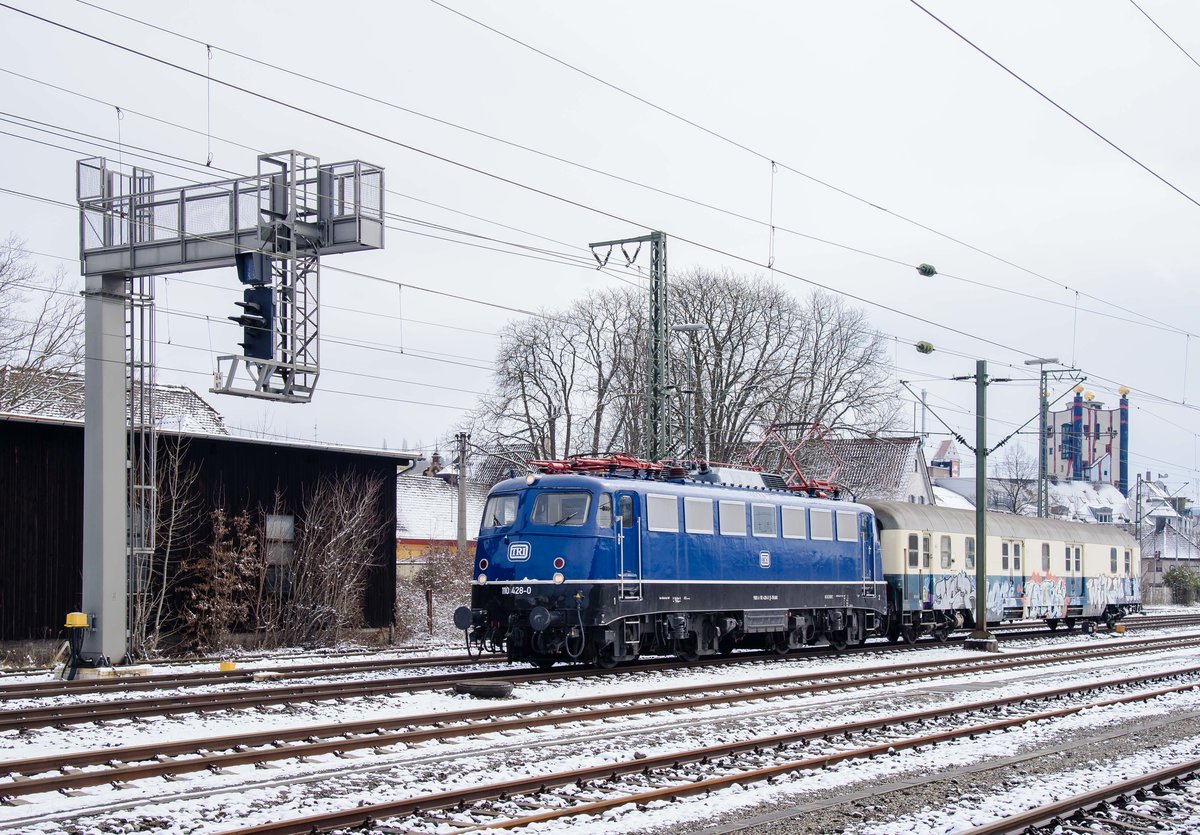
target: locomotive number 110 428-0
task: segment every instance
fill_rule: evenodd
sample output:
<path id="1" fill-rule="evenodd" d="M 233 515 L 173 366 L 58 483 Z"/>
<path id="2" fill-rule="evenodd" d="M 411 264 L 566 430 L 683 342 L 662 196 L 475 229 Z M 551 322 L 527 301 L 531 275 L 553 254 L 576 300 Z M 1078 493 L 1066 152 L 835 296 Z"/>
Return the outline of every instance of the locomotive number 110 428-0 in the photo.
<path id="1" fill-rule="evenodd" d="M 504 586 L 502 589 L 502 594 L 507 595 L 532 595 L 532 586 Z"/>

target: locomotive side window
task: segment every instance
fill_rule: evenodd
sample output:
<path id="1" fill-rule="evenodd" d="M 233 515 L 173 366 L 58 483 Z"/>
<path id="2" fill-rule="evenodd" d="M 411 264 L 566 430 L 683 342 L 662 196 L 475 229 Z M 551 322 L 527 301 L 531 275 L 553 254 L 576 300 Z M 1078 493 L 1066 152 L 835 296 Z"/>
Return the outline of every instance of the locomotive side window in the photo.
<path id="1" fill-rule="evenodd" d="M 966 568 L 969 570 L 974 570 L 976 566 L 976 546 L 974 537 L 967 537 L 965 540 L 965 556 Z"/>
<path id="2" fill-rule="evenodd" d="M 1001 542 L 1001 567 L 1005 570 L 1009 569 L 1010 565 L 1010 546 L 1008 542 Z"/>
<path id="3" fill-rule="evenodd" d="M 833 529 L 832 512 L 828 510 L 818 509 L 812 509 L 810 513 L 810 526 L 811 538 L 815 540 L 833 540 Z"/>
<path id="4" fill-rule="evenodd" d="M 1042 569 L 1043 573 L 1047 573 L 1051 570 L 1050 543 L 1042 543 L 1041 547 L 1042 565 Z"/>
<path id="5" fill-rule="evenodd" d="M 597 513 L 597 526 L 603 528 L 607 528 L 611 527 L 613 519 L 612 504 L 612 498 L 610 494 L 602 494 L 599 499 Z"/>
<path id="6" fill-rule="evenodd" d="M 591 494 L 584 492 L 544 492 L 537 496 L 530 517 L 531 523 L 555 526 L 582 526 L 588 517 Z"/>
<path id="7" fill-rule="evenodd" d="M 718 510 L 721 534 L 729 536 L 745 536 L 747 532 L 746 521 L 746 506 L 744 502 L 732 501 L 720 501 Z"/>
<path id="8" fill-rule="evenodd" d="M 675 496 L 647 494 L 646 500 L 647 524 L 649 530 L 663 532 L 678 532 L 678 504 Z"/>
<path id="9" fill-rule="evenodd" d="M 837 540 L 844 542 L 854 542 L 858 541 L 858 523 L 857 512 L 838 511 L 836 514 Z"/>
<path id="10" fill-rule="evenodd" d="M 692 533 L 710 534 L 714 533 L 713 520 L 713 503 L 711 499 L 691 497 L 684 497 L 684 512 L 685 532 Z"/>
<path id="11" fill-rule="evenodd" d="M 941 568 L 951 568 L 953 563 L 951 537 L 944 535 L 940 537 Z"/>
<path id="12" fill-rule="evenodd" d="M 807 537 L 807 522 L 805 509 L 800 507 L 781 507 L 782 521 L 782 534 L 784 538 L 803 539 Z"/>
<path id="13" fill-rule="evenodd" d="M 916 569 L 919 565 L 919 539 L 917 534 L 910 534 L 908 537 L 908 546 L 907 550 L 908 562 L 908 566 Z"/>
<path id="14" fill-rule="evenodd" d="M 1118 571 L 1118 561 L 1117 548 L 1110 548 L 1110 573 L 1115 575 Z"/>
<path id="15" fill-rule="evenodd" d="M 619 501 L 619 507 L 622 523 L 622 527 L 628 529 L 634 527 L 634 509 L 632 496 L 622 495 Z"/>
<path id="16" fill-rule="evenodd" d="M 925 533 L 922 537 L 922 568 L 930 568 L 932 563 L 932 554 L 931 535 Z"/>
<path id="17" fill-rule="evenodd" d="M 752 530 L 754 536 L 765 537 L 776 537 L 778 530 L 776 509 L 774 505 L 758 504 L 752 504 Z"/>
<path id="18" fill-rule="evenodd" d="M 486 505 L 481 528 L 486 529 L 504 527 L 513 524 L 516 518 L 518 500 L 516 495 L 499 495 L 490 497 Z"/>

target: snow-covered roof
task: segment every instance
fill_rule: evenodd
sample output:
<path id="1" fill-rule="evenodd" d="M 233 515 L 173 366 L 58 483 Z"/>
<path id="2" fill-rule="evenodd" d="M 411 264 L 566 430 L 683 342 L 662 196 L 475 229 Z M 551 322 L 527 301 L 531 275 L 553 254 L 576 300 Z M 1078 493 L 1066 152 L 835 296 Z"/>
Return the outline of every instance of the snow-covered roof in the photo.
<path id="1" fill-rule="evenodd" d="M 424 542 L 456 542 L 457 535 L 458 489 L 437 476 L 403 475 L 396 478 L 397 539 Z M 467 483 L 467 539 L 475 541 L 489 488 L 477 484 Z"/>
<path id="2" fill-rule="evenodd" d="M 1141 541 L 1142 556 L 1157 557 L 1164 559 L 1177 559 L 1200 560 L 1200 543 L 1193 538 L 1184 535 L 1168 524 L 1160 531 L 1153 531 L 1143 535 Z"/>
<path id="3" fill-rule="evenodd" d="M 1048 502 L 1052 515 L 1089 522 L 1099 521 L 1097 511 L 1108 511 L 1111 515 L 1110 521 L 1129 521 L 1131 517 L 1128 501 L 1116 486 L 1108 483 L 1093 483 L 1081 481 L 1061 481 L 1057 483 L 1048 483 Z M 1059 513 L 1054 512 L 1055 508 L 1061 509 Z"/>
<path id="4" fill-rule="evenodd" d="M 3 368 L 0 372 L 0 388 L 20 392 L 13 401 L 5 404 L 6 414 L 82 422 L 85 415 L 83 374 L 39 371 L 29 369 Z M 155 422 L 159 428 L 187 433 L 228 435 L 222 416 L 193 390 L 183 385 L 156 384 L 153 390 L 153 410 Z"/>
<path id="5" fill-rule="evenodd" d="M 933 489 L 934 505 L 958 509 L 974 509 L 974 504 L 966 497 L 952 490 L 945 487 L 934 485 Z"/>
<path id="6" fill-rule="evenodd" d="M 906 436 L 889 438 L 833 438 L 812 441 L 804 446 L 798 455 L 805 474 L 810 479 L 831 480 L 847 488 L 859 499 L 902 500 L 909 494 L 909 476 L 918 470 L 918 458 L 921 453 L 921 438 Z M 928 478 L 922 465 L 919 470 Z"/>

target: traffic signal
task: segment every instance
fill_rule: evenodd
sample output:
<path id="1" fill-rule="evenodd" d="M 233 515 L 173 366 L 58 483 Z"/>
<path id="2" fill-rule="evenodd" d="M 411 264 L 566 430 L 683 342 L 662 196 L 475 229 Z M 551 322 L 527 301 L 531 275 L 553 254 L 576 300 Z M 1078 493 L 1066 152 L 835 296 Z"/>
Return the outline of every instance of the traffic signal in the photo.
<path id="1" fill-rule="evenodd" d="M 244 301 L 234 303 L 244 310 L 242 315 L 227 317 L 244 328 L 244 341 L 238 344 L 243 347 L 245 356 L 260 359 L 272 359 L 274 351 L 274 292 L 270 285 L 247 287 L 244 291 Z"/>

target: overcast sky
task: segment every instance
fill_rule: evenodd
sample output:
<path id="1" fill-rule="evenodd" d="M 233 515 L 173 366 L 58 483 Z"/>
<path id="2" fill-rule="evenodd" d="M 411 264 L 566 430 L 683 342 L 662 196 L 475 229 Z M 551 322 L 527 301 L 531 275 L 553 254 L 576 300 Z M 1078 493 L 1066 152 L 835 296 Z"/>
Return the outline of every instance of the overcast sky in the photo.
<path id="1" fill-rule="evenodd" d="M 426 292 L 424 288 L 521 309 L 562 306 L 619 278 L 563 261 L 587 255 L 586 242 L 664 230 L 672 273 L 699 266 L 765 275 L 774 221 L 774 280 L 799 295 L 811 291 L 807 279 L 853 295 L 890 342 L 897 376 L 925 389 L 942 418 L 974 442 L 974 392 L 949 376 L 973 373 L 976 357 L 1017 382 L 991 388 L 992 441 L 1036 414 L 1037 388 L 1024 359 L 1054 356 L 1083 370 L 1099 400 L 1115 405 L 1119 384 L 1132 387 L 1131 468 L 1196 488 L 1200 412 L 1200 311 L 1196 282 L 1200 215 L 1200 67 L 1183 50 L 1200 59 L 1200 5 L 1182 0 L 1137 0 L 1165 35 L 1129 0 L 926 3 L 924 7 L 1114 144 L 1116 151 L 910 2 L 482 2 L 202 3 L 104 2 L 139 23 L 71 0 L 12 0 L 12 5 L 345 123 L 339 127 L 0 7 L 1 187 L 73 204 L 76 157 L 95 154 L 156 169 L 160 186 L 254 172 L 256 153 L 296 147 L 328 161 L 361 158 L 386 167 L 388 228 L 383 252 L 329 256 L 324 263 L 382 279 L 324 271 L 322 373 L 314 403 L 298 407 L 207 394 L 217 354 L 236 352 L 241 332 L 227 319 L 241 290 L 230 271 L 195 272 L 159 281 L 159 380 L 191 385 L 238 427 L 329 442 L 416 447 L 452 432 L 489 383 L 496 331 L 513 312 Z M 78 221 L 74 210 L 0 193 L 0 230 L 20 234 L 41 264 L 77 275 Z M 243 60 L 227 49 L 388 102 L 373 102 Z M 528 249 L 463 236 L 462 232 L 560 253 L 538 261 Z M 613 86 L 607 86 L 528 48 L 532 46 Z M 933 263 L 941 275 L 922 278 L 913 266 Z M 912 349 L 918 339 L 937 346 L 928 357 Z"/>

